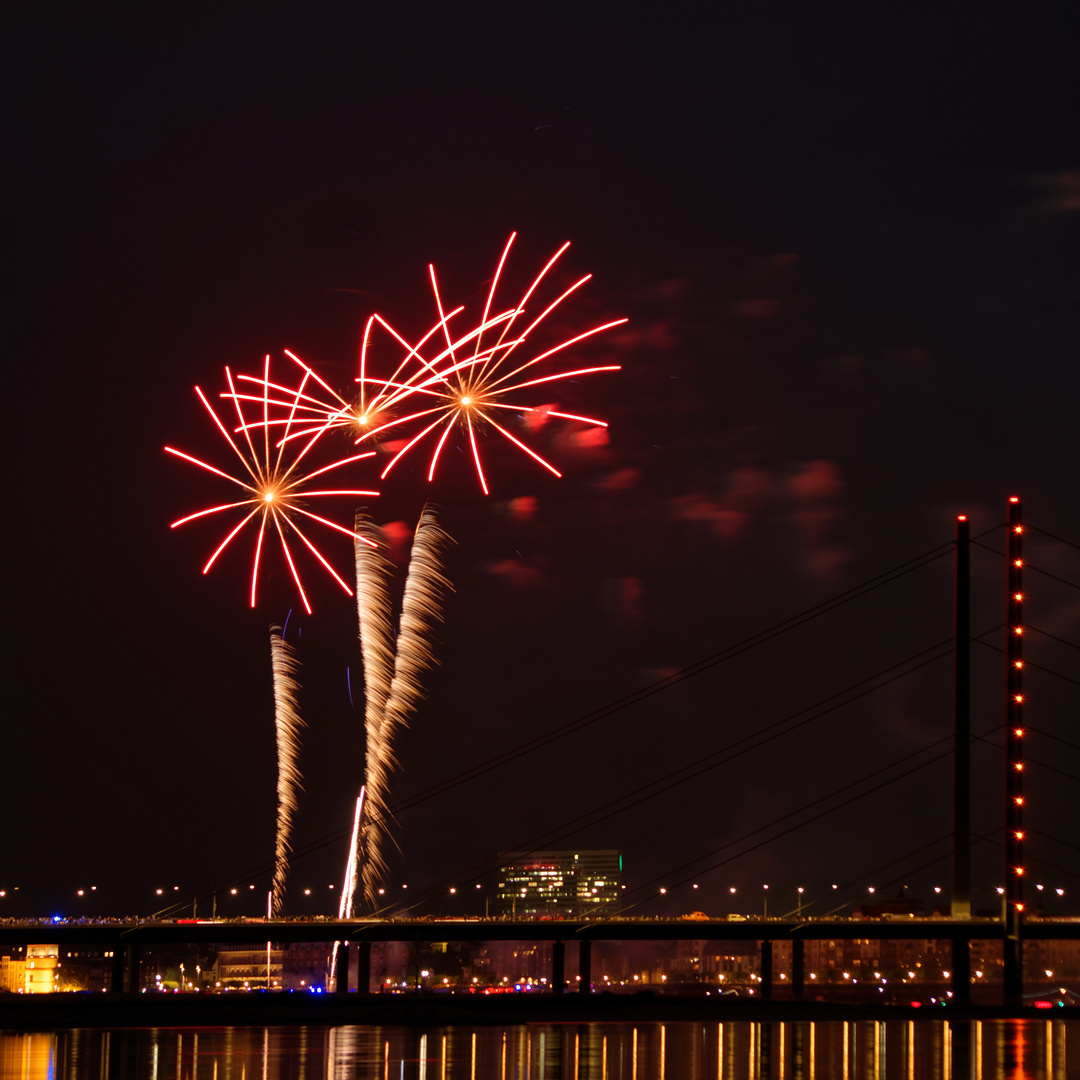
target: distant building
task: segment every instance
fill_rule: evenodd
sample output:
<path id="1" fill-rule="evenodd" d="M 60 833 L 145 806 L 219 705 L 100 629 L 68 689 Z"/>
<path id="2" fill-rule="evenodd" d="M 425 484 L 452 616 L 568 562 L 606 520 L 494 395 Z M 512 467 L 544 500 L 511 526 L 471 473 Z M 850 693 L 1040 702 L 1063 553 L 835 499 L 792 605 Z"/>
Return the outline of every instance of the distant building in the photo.
<path id="1" fill-rule="evenodd" d="M 265 946 L 225 945 L 220 947 L 213 968 L 215 987 L 220 990 L 237 989 L 281 989 L 283 964 L 283 950 L 280 946 L 269 949 Z"/>
<path id="2" fill-rule="evenodd" d="M 58 981 L 58 988 L 64 991 L 102 989 L 110 984 L 114 959 L 114 949 L 109 947 L 79 945 L 64 951 L 60 965 L 61 969 Z"/>
<path id="3" fill-rule="evenodd" d="M 57 988 L 59 960 L 59 949 L 57 945 L 38 945 L 32 944 L 25 947 L 15 947 L 9 956 L 0 957 L 0 989 L 15 993 L 37 994 L 54 992 Z"/>
<path id="4" fill-rule="evenodd" d="M 332 942 L 299 942 L 285 946 L 275 945 L 268 951 L 266 945 L 225 945 L 219 946 L 213 969 L 213 988 L 220 990 L 254 990 L 263 989 L 308 990 L 325 988 L 332 954 Z"/>
<path id="5" fill-rule="evenodd" d="M 618 903 L 621 887 L 622 857 L 617 849 L 556 851 L 512 852 L 501 853 L 494 914 L 510 917 L 527 918 L 549 917 L 584 918 L 611 911 Z"/>

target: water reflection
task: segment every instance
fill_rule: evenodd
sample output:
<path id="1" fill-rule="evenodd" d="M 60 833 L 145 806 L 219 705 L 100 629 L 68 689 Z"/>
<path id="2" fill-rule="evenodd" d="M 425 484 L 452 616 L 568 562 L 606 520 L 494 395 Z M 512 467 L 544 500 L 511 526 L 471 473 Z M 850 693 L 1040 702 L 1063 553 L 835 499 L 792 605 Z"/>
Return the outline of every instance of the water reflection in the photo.
<path id="1" fill-rule="evenodd" d="M 926 1076 L 952 1080 L 1062 1080 L 1080 1075 L 1080 1023 L 1069 1021 L 948 1022 L 899 1020 L 886 1022 L 539 1024 L 501 1028 L 366 1026 L 314 1027 L 233 1027 L 190 1029 L 99 1030 L 82 1029 L 30 1034 L 0 1033 L 0 1079 L 5 1080 L 328 1080 L 920 1080 Z"/>

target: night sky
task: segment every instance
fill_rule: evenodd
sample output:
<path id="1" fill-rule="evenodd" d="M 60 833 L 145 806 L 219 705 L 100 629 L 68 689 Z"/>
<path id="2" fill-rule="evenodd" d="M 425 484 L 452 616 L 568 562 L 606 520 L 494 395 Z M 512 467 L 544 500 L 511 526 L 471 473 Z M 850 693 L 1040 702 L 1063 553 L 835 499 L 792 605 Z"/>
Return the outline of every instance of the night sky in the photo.
<path id="1" fill-rule="evenodd" d="M 528 847 L 619 847 L 633 913 L 758 911 L 768 882 L 771 914 L 793 909 L 797 884 L 824 909 L 904 886 L 928 902 L 949 879 L 951 675 L 953 617 L 951 541 L 958 512 L 1000 553 L 1008 495 L 1023 496 L 1028 532 L 1028 644 L 1030 872 L 1057 911 L 1080 911 L 1075 816 L 1080 784 L 1080 455 L 1078 386 L 1080 157 L 1075 138 L 1075 56 L 1064 3 L 1000 15 L 852 5 L 8 3 L 3 38 L 6 275 L 8 687 L 1 746 L 0 915 L 142 913 L 225 889 L 218 911 L 258 914 L 273 861 L 275 755 L 267 625 L 286 619 L 301 661 L 304 778 L 287 912 L 336 912 L 353 802 L 363 774 L 362 688 L 353 603 L 316 567 L 305 567 L 315 615 L 304 615 L 283 566 L 271 559 L 256 612 L 246 605 L 250 541 L 201 577 L 221 528 L 167 525 L 223 494 L 215 481 L 162 452 L 169 443 L 224 465 L 227 451 L 193 394 L 290 347 L 341 390 L 352 384 L 361 329 L 372 310 L 418 338 L 434 320 L 426 267 L 434 263 L 453 303 L 480 304 L 508 234 L 519 231 L 508 273 L 521 286 L 567 238 L 563 283 L 596 275 L 564 315 L 568 328 L 628 316 L 629 323 L 574 355 L 624 368 L 551 391 L 546 402 L 611 421 L 606 445 L 550 420 L 535 443 L 566 475 L 558 481 L 505 443 L 485 446 L 492 494 L 484 497 L 456 445 L 433 486 L 418 460 L 383 482 L 358 469 L 403 562 L 408 532 L 429 497 L 456 543 L 446 562 L 453 583 L 425 701 L 399 745 L 390 802 L 400 807 L 387 896 L 435 914 L 482 910 L 497 852 Z M 1000 877 L 1003 561 L 975 547 L 973 629 L 974 747 L 975 907 L 991 907 Z M 734 656 L 731 647 L 940 546 L 938 560 Z M 889 677 L 942 657 L 832 712 L 809 711 L 890 668 Z M 346 575 L 352 554 L 346 538 L 326 548 Z M 637 701 L 632 696 L 687 667 L 695 672 Z M 477 768 L 536 739 L 539 747 L 495 768 Z M 553 740 L 546 736 L 599 710 L 606 714 Z"/>

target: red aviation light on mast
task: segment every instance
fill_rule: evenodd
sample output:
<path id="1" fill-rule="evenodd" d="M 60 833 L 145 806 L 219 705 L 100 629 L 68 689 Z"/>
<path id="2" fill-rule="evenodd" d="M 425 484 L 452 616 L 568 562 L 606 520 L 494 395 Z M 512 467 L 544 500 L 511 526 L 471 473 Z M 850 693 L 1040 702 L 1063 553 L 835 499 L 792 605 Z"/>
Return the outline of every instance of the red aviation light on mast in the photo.
<path id="1" fill-rule="evenodd" d="M 1005 936 L 1004 975 L 1006 1000 L 1018 999 L 1022 991 L 1022 960 L 1021 941 L 1024 906 L 1023 885 L 1025 873 L 1023 847 L 1025 833 L 1023 819 L 1025 803 L 1024 787 L 1023 736 L 1024 727 L 1023 658 L 1024 623 L 1022 611 L 1024 598 L 1023 581 L 1023 535 L 1022 506 L 1018 496 L 1009 498 L 1006 543 L 1006 602 L 1005 729 L 1010 736 L 1005 741 L 1005 889 L 1002 912 Z"/>

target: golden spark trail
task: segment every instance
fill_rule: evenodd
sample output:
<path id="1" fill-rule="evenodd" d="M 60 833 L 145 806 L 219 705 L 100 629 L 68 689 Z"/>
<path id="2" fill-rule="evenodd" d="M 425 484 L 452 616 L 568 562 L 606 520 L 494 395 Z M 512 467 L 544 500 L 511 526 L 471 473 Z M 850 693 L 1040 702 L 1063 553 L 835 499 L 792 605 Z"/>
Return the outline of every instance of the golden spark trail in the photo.
<path id="1" fill-rule="evenodd" d="M 366 903 L 376 907 L 379 884 L 386 872 L 385 850 L 390 840 L 391 817 L 387 797 L 389 777 L 396 764 L 393 748 L 395 735 L 409 720 L 423 695 L 422 677 L 435 663 L 430 635 L 442 618 L 442 599 L 451 586 L 442 569 L 442 554 L 451 540 L 438 524 L 434 506 L 425 505 L 413 539 L 396 644 L 393 637 L 390 587 L 393 565 L 386 557 L 366 544 L 355 544 L 357 609 L 365 683 L 365 779 L 362 823 L 354 827 L 345 880 L 355 885 L 355 866 L 360 866 L 360 890 Z M 375 540 L 380 531 L 363 512 L 356 512 L 355 529 L 357 536 Z"/>
<path id="2" fill-rule="evenodd" d="M 375 757 L 393 764 L 393 743 L 397 731 L 407 723 L 423 696 L 422 676 L 436 663 L 432 650 L 431 633 L 442 620 L 442 599 L 453 588 L 443 572 L 442 555 L 452 540 L 438 524 L 435 507 L 428 503 L 423 510 L 414 536 L 406 581 L 389 696 L 386 700 Z M 365 858 L 361 874 L 363 893 L 367 902 L 374 904 L 380 877 L 377 865 Z M 377 827 L 386 835 L 387 817 L 384 809 L 380 817 L 370 812 L 367 834 Z M 385 788 L 380 799 L 385 806 Z"/>
<path id="3" fill-rule="evenodd" d="M 392 605 L 389 584 L 394 566 L 380 550 L 369 546 L 380 536 L 380 531 L 362 511 L 356 511 L 353 530 L 368 543 L 357 540 L 354 546 L 357 613 L 365 685 L 365 796 L 367 811 L 360 833 L 354 838 L 351 859 L 357 860 L 363 848 L 364 897 L 371 902 L 367 887 L 370 881 L 383 877 L 386 870 L 384 850 L 388 824 L 386 793 L 388 777 L 394 766 L 391 742 L 384 735 L 384 718 L 394 672 L 394 645 L 391 619 Z"/>
<path id="4" fill-rule="evenodd" d="M 293 816 L 297 808 L 297 794 L 302 788 L 299 766 L 299 732 L 303 725 L 297 699 L 298 683 L 295 677 L 299 664 L 292 646 L 283 639 L 281 626 L 271 625 L 270 632 L 278 770 L 276 844 L 275 867 L 272 889 L 272 910 L 275 915 L 280 911 L 285 891 Z"/>

